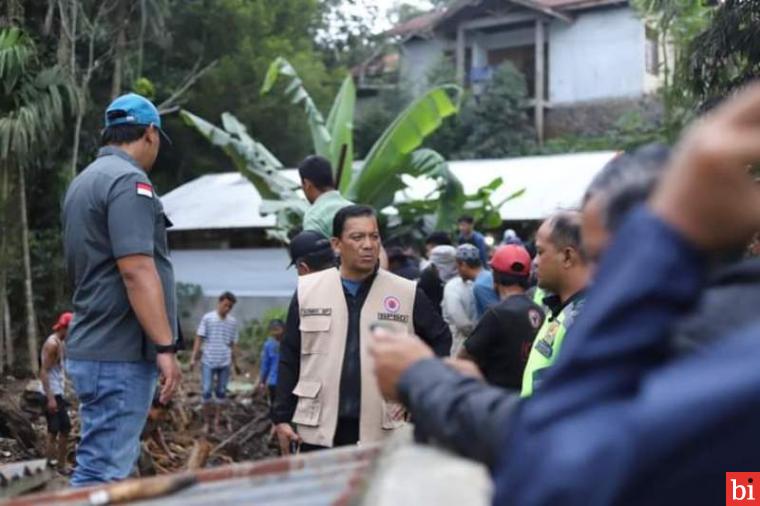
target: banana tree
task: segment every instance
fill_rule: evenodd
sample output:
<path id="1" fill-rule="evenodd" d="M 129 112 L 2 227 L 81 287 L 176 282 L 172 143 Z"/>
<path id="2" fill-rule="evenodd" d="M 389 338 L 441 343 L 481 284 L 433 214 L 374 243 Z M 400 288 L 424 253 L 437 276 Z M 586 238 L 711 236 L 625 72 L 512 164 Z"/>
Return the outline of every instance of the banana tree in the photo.
<path id="1" fill-rule="evenodd" d="M 281 76 L 289 80 L 284 92 L 295 105 L 301 105 L 306 115 L 315 152 L 331 161 L 339 191 L 349 199 L 381 210 L 393 204 L 396 193 L 405 187 L 401 177 L 405 174 L 418 177 L 424 176 L 436 181 L 440 198 L 436 199 L 434 212 L 439 223 L 453 223 L 453 217 L 461 211 L 466 201 L 461 183 L 448 168 L 447 163 L 441 155 L 431 150 L 420 149 L 425 139 L 441 125 L 444 119 L 458 112 L 462 92 L 459 87 L 452 85 L 439 86 L 429 90 L 409 105 L 388 127 L 371 149 L 358 169 L 354 169 L 353 136 L 353 121 L 357 90 L 350 75 L 345 79 L 334 101 L 326 120 L 310 96 L 297 72 L 287 60 L 278 57 L 270 66 L 262 87 L 262 94 L 270 93 Z M 307 203 L 297 194 L 298 186 L 278 174 L 283 164 L 263 146 L 248 135 L 243 126 L 228 113 L 222 115 L 223 128 L 219 128 L 187 111 L 181 111 L 183 119 L 200 132 L 212 143 L 221 147 L 233 160 L 236 166 L 256 187 L 265 199 L 262 212 L 278 212 L 278 226 L 282 229 L 293 224 L 293 215 L 301 215 Z"/>

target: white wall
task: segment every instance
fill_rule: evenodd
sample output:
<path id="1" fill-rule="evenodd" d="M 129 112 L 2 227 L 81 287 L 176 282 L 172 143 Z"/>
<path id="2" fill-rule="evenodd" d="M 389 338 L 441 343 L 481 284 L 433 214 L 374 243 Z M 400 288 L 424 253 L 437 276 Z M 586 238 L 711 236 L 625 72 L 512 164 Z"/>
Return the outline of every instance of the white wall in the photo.
<path id="1" fill-rule="evenodd" d="M 578 16 L 571 25 L 558 20 L 551 23 L 549 33 L 549 89 L 551 102 L 557 104 L 613 98 L 640 97 L 644 92 L 645 70 L 645 35 L 644 24 L 629 7 L 588 12 Z"/>
<path id="2" fill-rule="evenodd" d="M 445 42 L 436 38 L 431 39 L 414 39 L 407 42 L 402 46 L 401 69 L 401 78 L 403 86 L 410 86 L 414 96 L 424 91 L 427 86 L 427 76 L 430 70 L 438 64 L 444 53 Z"/>

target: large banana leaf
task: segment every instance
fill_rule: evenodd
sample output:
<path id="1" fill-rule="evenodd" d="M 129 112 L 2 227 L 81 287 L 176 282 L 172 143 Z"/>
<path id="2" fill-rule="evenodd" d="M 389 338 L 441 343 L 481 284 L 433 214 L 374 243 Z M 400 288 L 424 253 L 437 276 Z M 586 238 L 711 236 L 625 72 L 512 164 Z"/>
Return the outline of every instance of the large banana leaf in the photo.
<path id="1" fill-rule="evenodd" d="M 353 161 L 353 121 L 356 99 L 356 91 L 353 79 L 349 74 L 344 81 L 335 99 L 327 120 L 326 126 L 331 135 L 330 150 L 330 160 L 337 180 L 339 173 L 341 181 L 337 181 L 338 189 L 343 193 L 348 190 L 351 181 Z M 341 157 L 344 151 L 346 156 Z"/>
<path id="2" fill-rule="evenodd" d="M 297 193 L 298 185 L 278 172 L 283 168 L 280 161 L 260 143 L 251 138 L 244 127 L 235 117 L 228 113 L 223 114 L 224 130 L 183 109 L 180 114 L 185 123 L 193 127 L 214 145 L 221 147 L 232 160 L 237 169 L 251 181 L 264 199 L 278 199 L 283 200 L 296 199 L 301 200 Z"/>
<path id="3" fill-rule="evenodd" d="M 280 75 L 291 78 L 290 82 L 285 90 L 285 95 L 290 96 L 293 104 L 303 103 L 316 153 L 326 158 L 331 159 L 331 135 L 320 112 L 304 86 L 302 81 L 295 69 L 286 59 L 279 57 L 273 61 L 268 70 L 261 91 L 262 95 L 270 92 Z"/>
<path id="4" fill-rule="evenodd" d="M 435 230 L 446 230 L 455 222 L 462 212 L 466 199 L 462 184 L 449 168 L 448 164 L 441 154 L 431 149 L 419 149 L 411 154 L 407 169 L 410 174 L 416 176 L 425 176 L 435 180 L 438 186 L 438 192 L 435 209 Z"/>
<path id="5" fill-rule="evenodd" d="M 462 89 L 453 85 L 443 85 L 430 90 L 414 102 L 397 117 L 374 145 L 368 154 L 361 172 L 352 182 L 347 193 L 349 198 L 357 202 L 373 206 L 377 209 L 383 209 L 392 203 L 395 192 L 404 187 L 399 175 L 409 172 L 411 166 L 409 160 L 413 151 L 420 147 L 425 138 L 435 131 L 441 124 L 443 119 L 458 112 Z"/>

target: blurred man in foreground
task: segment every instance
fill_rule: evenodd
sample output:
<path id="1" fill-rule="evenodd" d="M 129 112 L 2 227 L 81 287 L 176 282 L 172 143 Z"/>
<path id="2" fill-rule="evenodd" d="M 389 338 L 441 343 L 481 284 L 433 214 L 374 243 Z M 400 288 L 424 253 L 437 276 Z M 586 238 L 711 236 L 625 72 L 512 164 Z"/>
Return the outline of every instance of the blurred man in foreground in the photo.
<path id="1" fill-rule="evenodd" d="M 565 350 L 542 388 L 514 414 L 495 475 L 496 491 L 493 504 L 717 504 L 726 500 L 726 471 L 759 469 L 757 424 L 760 414 L 760 374 L 755 355 L 760 326 L 757 322 L 716 343 L 710 353 L 676 357 L 672 356 L 670 327 L 694 305 L 701 293 L 710 254 L 745 244 L 760 226 L 760 193 L 747 168 L 760 160 L 760 85 L 752 85 L 685 132 L 652 199 L 629 215 L 603 258 L 586 306 L 567 339 Z M 386 336 L 378 341 L 374 356 L 385 361 L 383 348 L 398 339 Z M 394 381 L 379 381 L 384 393 L 393 399 L 398 395 Z M 534 476 L 551 477 L 537 483 Z"/>

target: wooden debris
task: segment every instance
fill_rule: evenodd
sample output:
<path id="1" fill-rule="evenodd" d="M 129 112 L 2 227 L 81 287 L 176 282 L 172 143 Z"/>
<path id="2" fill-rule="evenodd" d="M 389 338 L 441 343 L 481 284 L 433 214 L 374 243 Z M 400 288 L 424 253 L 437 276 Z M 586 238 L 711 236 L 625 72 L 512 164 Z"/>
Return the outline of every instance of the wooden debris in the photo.
<path id="1" fill-rule="evenodd" d="M 187 464 L 187 470 L 195 470 L 202 469 L 205 465 L 209 457 L 211 450 L 211 444 L 204 438 L 203 438 L 196 441 L 190 454 Z"/>

